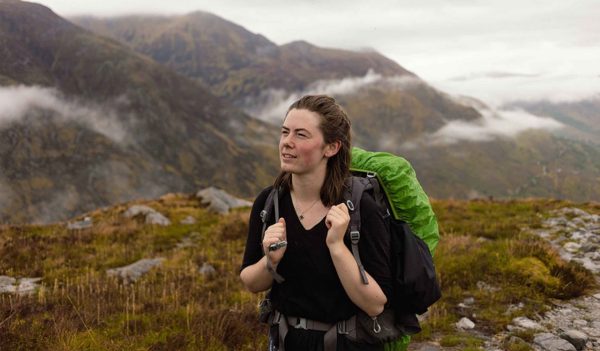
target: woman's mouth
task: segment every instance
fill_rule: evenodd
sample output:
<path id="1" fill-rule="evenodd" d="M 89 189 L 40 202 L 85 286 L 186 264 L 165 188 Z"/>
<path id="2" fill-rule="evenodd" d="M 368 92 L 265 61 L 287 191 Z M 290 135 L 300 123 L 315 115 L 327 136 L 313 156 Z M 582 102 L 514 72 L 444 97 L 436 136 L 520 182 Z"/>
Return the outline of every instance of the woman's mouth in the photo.
<path id="1" fill-rule="evenodd" d="M 286 159 L 290 159 L 295 158 L 297 157 L 293 155 L 288 153 L 283 153 L 281 154 L 282 158 Z"/>

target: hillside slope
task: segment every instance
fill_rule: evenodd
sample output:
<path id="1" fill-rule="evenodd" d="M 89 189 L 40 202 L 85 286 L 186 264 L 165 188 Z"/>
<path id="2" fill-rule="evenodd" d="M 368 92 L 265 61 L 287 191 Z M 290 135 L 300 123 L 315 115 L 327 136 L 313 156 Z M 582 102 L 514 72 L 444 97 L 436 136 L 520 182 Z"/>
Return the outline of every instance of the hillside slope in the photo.
<path id="1" fill-rule="evenodd" d="M 9 189 L 12 201 L 0 201 L 0 221 L 45 221 L 66 218 L 82 211 L 137 197 L 150 197 L 169 191 L 192 191 L 209 184 L 225 187 L 241 195 L 251 196 L 271 180 L 276 171 L 274 144 L 276 139 L 276 132 L 215 96 L 203 86 L 180 75 L 115 41 L 92 34 L 59 17 L 46 7 L 28 2 L 1 0 L 0 5 L 0 81 L 4 86 L 1 91 L 14 99 L 23 110 L 3 109 L 0 121 L 2 169 L 0 189 Z M 68 203 L 55 208 L 65 197 Z M 22 95 L 33 96 L 24 102 Z"/>

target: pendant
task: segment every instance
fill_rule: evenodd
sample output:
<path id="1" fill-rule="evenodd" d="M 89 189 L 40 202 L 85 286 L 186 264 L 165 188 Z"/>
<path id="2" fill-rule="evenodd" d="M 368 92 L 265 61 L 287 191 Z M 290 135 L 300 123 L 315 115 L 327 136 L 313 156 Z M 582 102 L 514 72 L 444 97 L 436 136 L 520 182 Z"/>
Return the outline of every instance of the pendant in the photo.
<path id="1" fill-rule="evenodd" d="M 304 217 L 303 215 L 300 215 L 299 218 L 301 221 L 305 218 Z"/>

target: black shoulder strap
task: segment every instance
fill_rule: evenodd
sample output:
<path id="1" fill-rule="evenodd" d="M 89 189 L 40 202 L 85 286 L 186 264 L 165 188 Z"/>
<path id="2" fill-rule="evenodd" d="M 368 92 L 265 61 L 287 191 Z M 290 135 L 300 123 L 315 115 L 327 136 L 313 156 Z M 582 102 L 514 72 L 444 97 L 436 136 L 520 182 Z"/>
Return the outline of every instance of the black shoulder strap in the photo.
<path id="1" fill-rule="evenodd" d="M 268 221 L 270 217 L 271 211 L 274 210 L 274 221 L 277 222 L 279 218 L 279 190 L 274 187 L 270 192 L 265 202 L 265 205 L 263 209 L 260 213 L 261 220 L 263 224 L 262 228 L 261 239 L 261 244 L 264 239 L 264 235 L 266 230 Z M 281 283 L 286 280 L 279 274 L 273 268 L 269 260 L 267 260 L 267 269 L 278 283 Z M 264 254 L 267 255 L 266 251 Z"/>
<path id="2" fill-rule="evenodd" d="M 369 181 L 365 178 L 352 176 L 349 179 L 344 196 L 345 201 L 350 213 L 350 221 L 348 230 L 350 237 L 352 253 L 357 263 L 363 284 L 368 284 L 368 279 L 363 265 L 360 258 L 358 245 L 360 238 L 361 219 L 360 206 L 362 195 L 371 185 Z"/>

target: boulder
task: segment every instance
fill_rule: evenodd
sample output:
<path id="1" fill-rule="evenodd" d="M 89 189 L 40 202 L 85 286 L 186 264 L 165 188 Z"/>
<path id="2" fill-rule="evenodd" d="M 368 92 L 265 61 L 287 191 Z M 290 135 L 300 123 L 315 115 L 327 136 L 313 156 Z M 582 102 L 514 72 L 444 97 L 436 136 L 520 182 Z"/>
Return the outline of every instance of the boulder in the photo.
<path id="1" fill-rule="evenodd" d="M 233 196 L 222 190 L 213 187 L 209 187 L 197 192 L 196 197 L 201 199 L 202 204 L 208 205 L 208 208 L 212 211 L 222 214 L 228 213 L 230 209 L 241 207 L 251 207 L 252 203 L 248 201 L 237 198 Z"/>
<path id="2" fill-rule="evenodd" d="M 17 279 L 7 276 L 0 276 L 0 293 L 8 293 L 20 295 L 27 295 L 31 294 L 35 292 L 39 286 L 38 282 L 42 280 L 42 278 L 23 278 Z"/>
<path id="3" fill-rule="evenodd" d="M 472 329 L 475 327 L 475 323 L 469 319 L 465 317 L 463 317 L 456 323 L 456 327 L 459 329 L 465 330 Z"/>
<path id="4" fill-rule="evenodd" d="M 93 225 L 91 217 L 85 217 L 84 220 L 71 223 L 69 222 L 67 225 L 67 229 L 75 230 L 79 230 L 89 228 Z"/>
<path id="5" fill-rule="evenodd" d="M 167 226 L 171 224 L 171 221 L 163 215 L 152 208 L 148 206 L 142 205 L 132 205 L 126 212 L 125 210 L 124 216 L 128 218 L 134 217 L 140 215 L 145 216 L 145 224 L 152 224 L 164 226 Z"/>
<path id="6" fill-rule="evenodd" d="M 124 216 L 129 218 L 134 217 L 141 214 L 145 216 L 146 215 L 150 213 L 154 213 L 157 211 L 152 208 L 148 206 L 142 205 L 132 205 L 124 214 Z"/>
<path id="7" fill-rule="evenodd" d="M 197 222 L 195 218 L 191 216 L 188 216 L 179 223 L 186 225 L 192 225 L 197 223 L 195 222 Z"/>
<path id="8" fill-rule="evenodd" d="M 577 350 L 580 351 L 584 349 L 588 340 L 588 336 L 584 333 L 580 331 L 576 330 L 568 330 L 562 334 L 561 335 L 562 338 L 568 341 L 573 345 L 574 345 Z"/>
<path id="9" fill-rule="evenodd" d="M 543 333 L 534 335 L 534 343 L 542 348 L 542 350 L 549 351 L 577 351 L 574 345 L 563 339 L 557 336 L 550 333 Z"/>
<path id="10" fill-rule="evenodd" d="M 107 275 L 120 277 L 122 279 L 127 283 L 135 282 L 142 276 L 156 266 L 160 265 L 165 258 L 155 258 L 153 259 L 142 259 L 133 263 L 129 265 L 117 268 L 107 270 Z"/>
<path id="11" fill-rule="evenodd" d="M 517 326 L 525 329 L 542 330 L 544 329 L 540 324 L 526 317 L 517 317 L 512 320 L 513 324 Z"/>
<path id="12" fill-rule="evenodd" d="M 8 276 L 0 276 L 0 293 L 14 293 L 16 289 L 17 288 L 13 285 L 16 283 L 16 279 Z"/>
<path id="13" fill-rule="evenodd" d="M 163 215 L 157 212 L 147 213 L 145 220 L 145 224 L 152 224 L 164 226 L 167 226 L 171 224 L 171 221 Z"/>
<path id="14" fill-rule="evenodd" d="M 202 266 L 199 270 L 199 273 L 205 276 L 210 276 L 215 274 L 216 273 L 216 269 L 211 265 L 206 262 L 204 262 Z"/>

